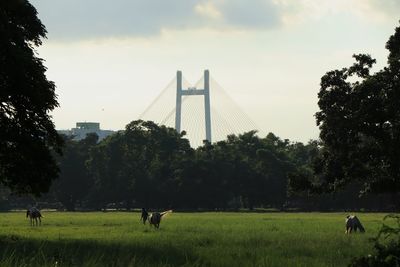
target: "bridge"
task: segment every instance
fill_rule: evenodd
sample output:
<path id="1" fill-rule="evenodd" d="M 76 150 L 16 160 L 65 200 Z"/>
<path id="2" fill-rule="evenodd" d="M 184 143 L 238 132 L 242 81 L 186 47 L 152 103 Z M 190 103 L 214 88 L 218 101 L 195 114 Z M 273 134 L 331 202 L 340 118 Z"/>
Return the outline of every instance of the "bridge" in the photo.
<path id="1" fill-rule="evenodd" d="M 151 120 L 159 124 L 175 128 L 178 132 L 185 131 L 192 147 L 197 147 L 203 144 L 203 140 L 207 140 L 210 142 L 215 142 L 226 139 L 227 135 L 232 134 L 240 134 L 252 130 L 260 130 L 257 126 L 250 118 L 228 94 L 210 75 L 209 71 L 205 70 L 203 76 L 193 85 L 188 82 L 183 76 L 181 71 L 177 71 L 176 77 L 167 85 L 139 117 L 141 120 Z"/>

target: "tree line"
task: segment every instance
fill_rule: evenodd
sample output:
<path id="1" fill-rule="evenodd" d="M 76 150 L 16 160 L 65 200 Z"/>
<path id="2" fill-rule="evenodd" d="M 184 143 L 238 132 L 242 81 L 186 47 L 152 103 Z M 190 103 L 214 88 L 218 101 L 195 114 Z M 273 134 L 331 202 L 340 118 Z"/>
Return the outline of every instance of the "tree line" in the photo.
<path id="1" fill-rule="evenodd" d="M 59 178 L 54 181 L 48 193 L 39 198 L 18 198 L 2 190 L 3 208 L 32 204 L 32 202 L 43 202 L 59 204 L 58 209 L 72 210 L 81 209 L 96 210 L 110 208 L 128 209 L 143 207 L 158 209 L 163 208 L 171 208 L 185 210 L 231 210 L 260 208 L 281 210 L 298 209 L 305 210 L 378 209 L 391 209 L 391 196 L 369 196 L 359 199 L 357 194 L 358 186 L 354 183 L 344 191 L 336 194 L 315 195 L 307 194 L 298 194 L 293 190 L 292 185 L 299 175 L 312 176 L 314 162 L 321 156 L 321 146 L 315 139 L 305 144 L 280 138 L 271 133 L 261 139 L 254 130 L 238 135 L 229 135 L 225 140 L 211 144 L 205 141 L 203 145 L 195 149 L 191 147 L 183 132 L 178 134 L 173 128 L 158 125 L 151 121 L 137 120 L 127 125 L 124 131 L 120 131 L 98 142 L 97 134 L 88 134 L 84 140 L 76 141 L 70 136 L 63 136 L 64 148 L 62 156 L 55 153 L 60 172 Z"/>

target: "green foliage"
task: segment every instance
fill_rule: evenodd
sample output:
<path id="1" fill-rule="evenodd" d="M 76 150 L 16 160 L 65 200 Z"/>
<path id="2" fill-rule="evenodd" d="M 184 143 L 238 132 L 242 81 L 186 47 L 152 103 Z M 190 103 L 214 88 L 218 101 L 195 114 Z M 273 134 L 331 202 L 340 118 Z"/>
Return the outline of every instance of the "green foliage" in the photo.
<path id="1" fill-rule="evenodd" d="M 177 133 L 174 129 L 161 126 L 149 121 L 134 121 L 127 125 L 125 130 L 107 138 L 91 150 L 88 165 L 95 182 L 95 186 L 90 197 L 92 201 L 99 203 L 103 206 L 111 202 L 115 203 L 124 202 L 129 207 L 134 202 L 136 206 L 153 207 L 169 207 L 190 209 L 197 208 L 204 208 L 208 209 L 219 208 L 225 209 L 229 207 L 228 203 L 240 199 L 241 205 L 251 209 L 255 206 L 266 205 L 281 208 L 286 200 L 286 173 L 294 168 L 294 164 L 289 163 L 290 159 L 286 155 L 291 148 L 288 141 L 282 141 L 272 134 L 263 139 L 258 137 L 254 131 L 235 136 L 228 136 L 227 140 L 212 144 L 207 143 L 195 150 L 191 149 L 187 140 Z"/>
<path id="2" fill-rule="evenodd" d="M 400 111 L 399 107 L 400 99 L 400 54 L 399 50 L 400 36 L 400 27 L 398 27 L 385 46 L 389 51 L 388 66 L 373 74 L 369 73 L 375 61 L 368 55 L 353 55 L 356 61 L 351 67 L 328 72 L 321 79 L 321 88 L 318 95 L 320 111 L 315 114 L 320 130 L 321 150 L 314 160 L 314 175 L 308 175 L 298 176 L 293 185 L 300 190 L 308 189 L 313 192 L 331 192 L 336 191 L 348 184 L 356 182 L 362 185 L 360 192 L 364 193 L 369 192 L 382 193 L 386 192 L 395 193 L 400 191 L 400 154 L 398 148 L 400 144 Z"/>
<path id="3" fill-rule="evenodd" d="M 141 223 L 139 213 L 125 212 L 91 212 L 87 213 L 75 212 L 44 212 L 42 227 L 30 227 L 28 221 L 22 212 L 2 213 L 0 233 L 0 266 L 55 266 L 55 262 L 60 266 L 305 266 L 310 267 L 345 266 L 351 257 L 364 254 L 371 249 L 371 244 L 366 241 L 378 232 L 383 214 L 358 214 L 368 231 L 364 234 L 344 235 L 344 213 L 224 213 L 220 212 L 204 213 L 173 213 L 163 219 L 159 230 Z"/>
<path id="4" fill-rule="evenodd" d="M 174 129 L 163 126 L 159 126 L 153 122 L 137 120 L 132 122 L 126 126 L 126 130 L 118 133 L 107 138 L 91 151 L 90 157 L 88 163 L 89 170 L 94 179 L 95 187 L 92 193 L 93 200 L 102 205 L 112 202 L 125 202 L 128 209 L 135 200 L 138 205 L 146 207 L 153 207 L 168 206 L 175 192 L 174 180 L 175 168 L 177 161 L 184 157 L 188 157 L 192 152 L 188 140 L 183 138 Z"/>
<path id="5" fill-rule="evenodd" d="M 126 130 L 118 132 L 97 143 L 97 136 L 89 134 L 85 140 L 77 141 L 65 137 L 64 155 L 57 158 L 61 171 L 59 179 L 55 181 L 49 194 L 37 201 L 46 202 L 61 202 L 66 210 L 85 209 L 123 208 L 128 210 L 133 207 L 167 208 L 193 210 L 198 209 L 212 210 L 216 209 L 227 210 L 235 210 L 243 208 L 272 208 L 281 210 L 289 208 L 297 208 L 311 210 L 328 210 L 370 208 L 376 210 L 387 205 L 388 201 L 384 199 L 377 201 L 370 197 L 363 202 L 354 198 L 354 187 L 337 197 L 325 196 L 319 198 L 295 195 L 292 187 L 295 182 L 303 182 L 302 176 L 311 176 L 313 160 L 319 154 L 320 148 L 318 142 L 312 140 L 307 144 L 289 142 L 287 139 L 283 140 L 271 133 L 263 138 L 257 136 L 255 131 L 228 136 L 226 140 L 212 144 L 206 143 L 195 150 L 191 148 L 187 140 L 173 129 L 157 125 L 150 121 L 134 121 L 127 125 Z M 30 199 L 20 200 L 6 195 L 3 207 L 25 207 L 33 204 Z M 53 209 L 61 206 L 48 205 Z M 291 195 L 287 194 L 288 189 Z"/>
<path id="6" fill-rule="evenodd" d="M 89 150 L 96 145 L 99 137 L 95 134 L 88 134 L 86 138 L 79 141 L 75 141 L 70 137 L 64 136 L 64 148 L 62 157 L 58 158 L 60 169 L 60 177 L 52 184 L 51 192 L 54 197 L 63 204 L 66 209 L 70 211 L 75 210 L 76 202 L 83 202 L 90 191 L 91 186 L 93 182 L 87 171 L 86 162 L 89 157 Z"/>
<path id="7" fill-rule="evenodd" d="M 1 0 L 0 5 L 0 183 L 10 188 L 16 193 L 31 193 L 38 195 L 48 191 L 52 180 L 58 176 L 58 169 L 50 149 L 59 152 L 62 141 L 54 128 L 49 112 L 58 106 L 55 93 L 55 86 L 53 82 L 47 80 L 45 73 L 46 69 L 43 64 L 43 60 L 36 56 L 34 49 L 41 44 L 41 40 L 47 36 L 45 28 L 38 18 L 36 9 L 26 0 Z"/>
<path id="8" fill-rule="evenodd" d="M 366 256 L 353 259 L 349 267 L 389 267 L 400 266 L 400 215 L 389 215 L 385 216 L 384 220 L 390 219 L 393 221 L 392 225 L 384 224 L 380 230 L 376 238 L 374 238 L 374 242 L 375 254 Z"/>

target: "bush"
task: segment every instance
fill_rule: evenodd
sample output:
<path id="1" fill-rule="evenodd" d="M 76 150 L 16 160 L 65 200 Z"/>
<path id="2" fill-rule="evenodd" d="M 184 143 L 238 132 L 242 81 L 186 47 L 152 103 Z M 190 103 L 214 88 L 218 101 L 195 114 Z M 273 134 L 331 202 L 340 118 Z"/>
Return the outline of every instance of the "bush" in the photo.
<path id="1" fill-rule="evenodd" d="M 377 237 L 373 240 L 375 244 L 374 243 L 375 252 L 373 255 L 369 255 L 358 258 L 353 259 L 349 266 L 350 267 L 400 267 L 400 215 L 388 215 L 383 219 L 385 220 L 389 219 L 393 221 L 395 226 L 391 226 L 384 224 L 379 232 Z"/>

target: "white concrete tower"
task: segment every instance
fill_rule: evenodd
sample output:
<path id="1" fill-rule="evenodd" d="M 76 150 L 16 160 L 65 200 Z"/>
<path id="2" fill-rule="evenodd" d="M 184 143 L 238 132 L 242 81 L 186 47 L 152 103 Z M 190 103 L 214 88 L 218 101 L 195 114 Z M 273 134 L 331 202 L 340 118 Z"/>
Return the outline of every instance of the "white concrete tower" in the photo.
<path id="1" fill-rule="evenodd" d="M 210 99 L 210 90 L 209 75 L 209 71 L 205 69 L 204 74 L 204 89 L 192 88 L 185 88 L 187 89 L 182 88 L 182 72 L 177 70 L 177 84 L 176 103 L 175 126 L 176 131 L 180 133 L 181 131 L 181 114 L 182 100 L 182 96 L 187 95 L 204 95 L 205 121 L 205 130 L 206 140 L 210 142 L 212 141 L 211 136 L 211 122 Z"/>

